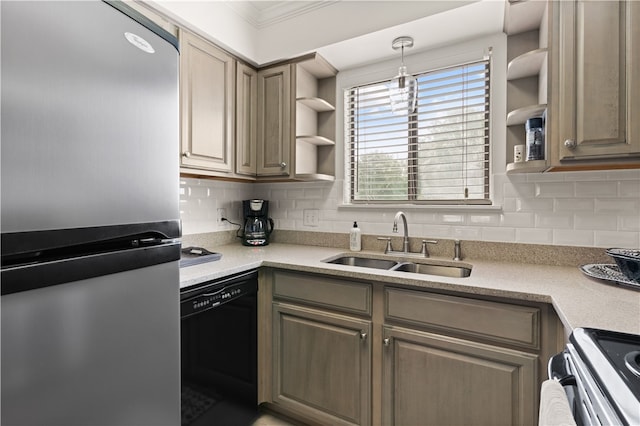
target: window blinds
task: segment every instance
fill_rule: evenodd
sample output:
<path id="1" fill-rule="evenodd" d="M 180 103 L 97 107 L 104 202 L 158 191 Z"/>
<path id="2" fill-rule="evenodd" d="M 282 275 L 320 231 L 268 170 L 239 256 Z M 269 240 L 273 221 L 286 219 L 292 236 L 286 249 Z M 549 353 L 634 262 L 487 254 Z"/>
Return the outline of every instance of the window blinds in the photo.
<path id="1" fill-rule="evenodd" d="M 418 203 L 451 204 L 489 204 L 489 59 L 415 75 L 418 81 L 417 109 L 396 115 L 392 113 L 388 91 L 390 80 L 356 87 L 345 92 L 345 140 L 349 142 L 349 160 L 351 191 L 351 201 L 356 202 L 391 202 L 406 201 Z"/>

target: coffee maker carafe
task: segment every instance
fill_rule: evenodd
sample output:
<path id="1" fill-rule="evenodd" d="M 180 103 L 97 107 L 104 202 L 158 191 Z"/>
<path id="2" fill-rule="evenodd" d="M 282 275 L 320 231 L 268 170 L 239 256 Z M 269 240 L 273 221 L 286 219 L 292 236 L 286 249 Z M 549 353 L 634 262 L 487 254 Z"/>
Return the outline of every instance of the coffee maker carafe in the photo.
<path id="1" fill-rule="evenodd" d="M 269 244 L 269 237 L 272 232 L 274 227 L 272 219 L 268 217 L 268 201 L 259 199 L 243 200 L 243 207 L 244 219 L 242 243 L 247 246 L 264 246 Z"/>

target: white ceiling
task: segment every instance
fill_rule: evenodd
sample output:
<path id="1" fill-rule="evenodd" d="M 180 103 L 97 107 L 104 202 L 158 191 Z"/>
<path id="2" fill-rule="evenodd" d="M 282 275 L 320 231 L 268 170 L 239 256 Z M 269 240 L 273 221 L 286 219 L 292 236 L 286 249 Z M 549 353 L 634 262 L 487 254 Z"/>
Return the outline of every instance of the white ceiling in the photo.
<path id="1" fill-rule="evenodd" d="M 340 71 L 367 63 L 393 58 L 398 54 L 391 47 L 391 41 L 402 34 L 414 37 L 415 46 L 404 54 L 412 54 L 458 41 L 501 32 L 503 28 L 505 0 L 332 0 L 316 1 L 294 0 L 285 1 L 207 0 L 155 0 L 152 5 L 166 14 L 197 29 L 234 53 L 255 64 L 260 65 L 317 51 Z"/>

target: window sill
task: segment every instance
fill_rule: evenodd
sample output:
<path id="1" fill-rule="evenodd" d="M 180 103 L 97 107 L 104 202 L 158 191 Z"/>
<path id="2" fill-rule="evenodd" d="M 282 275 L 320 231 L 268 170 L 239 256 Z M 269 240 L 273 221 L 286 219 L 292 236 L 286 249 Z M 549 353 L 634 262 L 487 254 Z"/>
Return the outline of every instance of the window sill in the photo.
<path id="1" fill-rule="evenodd" d="M 441 211 L 463 211 L 467 212 L 471 211 L 478 212 L 502 212 L 502 205 L 496 205 L 428 205 L 406 204 L 340 204 L 336 207 L 340 210 L 372 210 L 385 211 L 389 210 L 393 211 L 404 210 Z"/>

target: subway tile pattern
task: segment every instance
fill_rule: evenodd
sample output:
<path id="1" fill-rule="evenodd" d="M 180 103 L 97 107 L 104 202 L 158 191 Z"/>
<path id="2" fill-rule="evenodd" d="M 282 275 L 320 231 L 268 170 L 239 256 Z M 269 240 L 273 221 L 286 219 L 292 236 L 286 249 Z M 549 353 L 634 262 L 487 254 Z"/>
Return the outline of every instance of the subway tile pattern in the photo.
<path id="1" fill-rule="evenodd" d="M 411 237 L 459 239 L 487 241 L 579 246 L 640 248 L 640 170 L 617 170 L 613 171 L 573 172 L 521 175 L 494 175 L 494 192 L 502 197 L 494 203 L 501 206 L 502 210 L 423 208 L 406 208 Z M 218 208 L 225 209 L 228 219 L 238 223 L 242 220 L 241 199 L 262 198 L 270 200 L 270 213 L 277 229 L 346 233 L 356 220 L 364 234 L 386 236 L 392 235 L 392 222 L 397 208 L 389 207 L 382 209 L 343 207 L 343 181 L 329 182 L 263 183 L 250 184 L 192 179 L 181 179 L 181 214 L 184 235 L 235 229 L 231 224 L 217 222 Z M 309 209 L 318 211 L 319 223 L 315 225 L 304 224 L 304 212 Z"/>
<path id="2" fill-rule="evenodd" d="M 242 205 L 241 200 L 251 198 L 251 185 L 247 184 L 204 179 L 180 178 L 180 214 L 183 235 L 187 235 L 232 230 L 238 228 L 229 223 L 218 221 L 219 209 L 223 209 L 227 219 L 236 223 L 241 223 L 242 213 Z"/>

